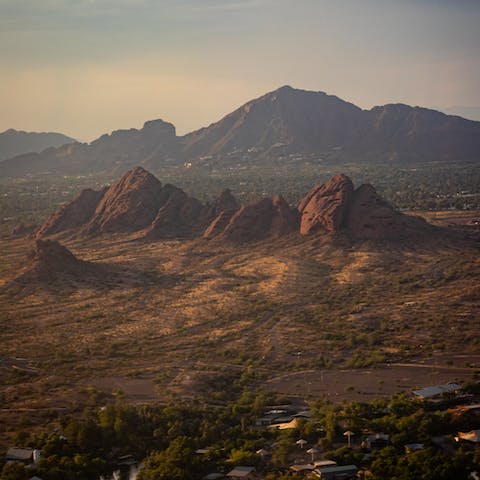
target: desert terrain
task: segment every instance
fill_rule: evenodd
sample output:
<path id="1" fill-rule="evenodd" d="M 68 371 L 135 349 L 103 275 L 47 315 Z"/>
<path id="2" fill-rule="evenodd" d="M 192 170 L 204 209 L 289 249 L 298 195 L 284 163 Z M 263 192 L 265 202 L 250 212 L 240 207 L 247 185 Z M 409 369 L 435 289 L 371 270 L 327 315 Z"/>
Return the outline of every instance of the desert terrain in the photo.
<path id="1" fill-rule="evenodd" d="M 255 371 L 259 387 L 290 395 L 367 400 L 414 388 L 450 381 L 467 381 L 478 375 L 480 367 L 480 345 L 478 337 L 480 262 L 477 245 L 471 241 L 404 246 L 392 243 L 352 242 L 342 238 L 304 238 L 293 234 L 245 245 L 232 245 L 203 239 L 146 241 L 124 233 L 86 238 L 62 238 L 62 243 L 79 259 L 93 263 L 99 273 L 79 279 L 60 272 L 47 280 L 12 286 L 10 282 L 29 264 L 28 252 L 34 247 L 30 237 L 5 237 L 0 240 L 2 255 L 0 314 L 2 333 L 2 421 L 5 432 L 25 423 L 42 422 L 42 416 L 74 410 L 94 391 L 122 395 L 130 402 L 141 403 L 199 398 L 208 393 L 204 385 L 215 384 L 216 378 L 231 372 Z"/>

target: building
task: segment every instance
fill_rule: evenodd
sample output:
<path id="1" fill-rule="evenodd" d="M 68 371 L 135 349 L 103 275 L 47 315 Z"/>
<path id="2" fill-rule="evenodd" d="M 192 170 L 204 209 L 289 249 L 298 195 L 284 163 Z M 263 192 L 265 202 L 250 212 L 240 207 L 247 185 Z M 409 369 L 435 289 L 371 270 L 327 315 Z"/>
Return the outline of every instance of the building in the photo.
<path id="1" fill-rule="evenodd" d="M 354 465 L 345 465 L 343 466 L 329 466 L 316 468 L 313 472 L 316 476 L 322 479 L 327 480 L 345 480 L 352 479 L 356 478 L 356 475 L 359 469 Z"/>
<path id="2" fill-rule="evenodd" d="M 422 400 L 427 400 L 441 397 L 444 393 L 454 393 L 461 390 L 461 386 L 455 383 L 447 383 L 449 384 L 442 385 L 432 386 L 413 391 L 413 394 L 418 398 Z"/>
<path id="3" fill-rule="evenodd" d="M 404 446 L 406 453 L 411 453 L 419 450 L 423 450 L 424 448 L 424 444 L 422 443 L 409 443 L 411 444 L 407 444 Z"/>
<path id="4" fill-rule="evenodd" d="M 225 475 L 221 473 L 216 472 L 212 472 L 203 477 L 203 480 L 219 480 L 225 478 Z"/>
<path id="5" fill-rule="evenodd" d="M 36 463 L 40 457 L 40 450 L 29 448 L 12 447 L 8 449 L 8 450 L 5 458 L 6 462 L 16 462 L 26 464 L 24 465 L 36 464 Z"/>
<path id="6" fill-rule="evenodd" d="M 296 464 L 290 466 L 290 470 L 295 473 L 297 474 L 304 475 L 313 471 L 315 467 L 311 464 Z"/>
<path id="7" fill-rule="evenodd" d="M 252 479 L 254 478 L 254 474 L 255 468 L 250 466 L 236 466 L 234 469 L 229 472 L 226 476 L 233 479 L 239 478 L 246 479 Z"/>
<path id="8" fill-rule="evenodd" d="M 477 444 L 480 444 L 480 430 L 473 430 L 469 432 L 458 432 L 458 435 L 454 438 L 458 441 L 462 441 L 460 440 L 466 441 Z"/>
<path id="9" fill-rule="evenodd" d="M 336 466 L 337 464 L 338 463 L 332 460 L 324 459 L 326 460 L 318 460 L 313 462 L 314 467 L 316 468 L 323 467 L 327 467 Z"/>
<path id="10" fill-rule="evenodd" d="M 480 404 L 474 404 L 470 405 L 457 405 L 456 407 L 450 408 L 447 411 L 453 415 L 460 415 L 466 412 L 471 411 L 475 411 L 480 410 Z"/>

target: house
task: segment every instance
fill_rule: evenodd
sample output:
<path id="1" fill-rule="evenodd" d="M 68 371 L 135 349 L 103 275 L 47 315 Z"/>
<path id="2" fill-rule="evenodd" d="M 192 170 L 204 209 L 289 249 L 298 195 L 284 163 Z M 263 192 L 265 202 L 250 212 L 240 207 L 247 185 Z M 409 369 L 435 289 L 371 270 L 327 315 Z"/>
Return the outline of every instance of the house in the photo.
<path id="1" fill-rule="evenodd" d="M 231 478 L 253 479 L 254 478 L 253 474 L 255 470 L 255 468 L 250 466 L 236 466 L 234 469 L 229 472 L 226 476 L 230 478 Z"/>
<path id="2" fill-rule="evenodd" d="M 118 458 L 117 466 L 136 466 L 137 464 L 137 462 L 133 455 L 125 455 Z"/>
<path id="3" fill-rule="evenodd" d="M 447 409 L 447 412 L 453 415 L 460 415 L 466 412 L 480 410 L 480 404 L 474 404 L 470 405 L 457 405 L 456 407 Z"/>
<path id="4" fill-rule="evenodd" d="M 272 409 L 264 414 L 264 416 L 257 419 L 256 424 L 256 426 L 269 426 L 273 424 L 274 423 L 283 423 L 278 421 L 279 418 L 284 417 L 288 414 L 286 410 L 278 409 Z"/>
<path id="5" fill-rule="evenodd" d="M 362 444 L 363 447 L 371 450 L 384 448 L 390 444 L 390 439 L 389 435 L 381 433 L 377 433 L 366 436 Z"/>
<path id="6" fill-rule="evenodd" d="M 277 428 L 281 430 L 286 429 L 292 429 L 297 428 L 298 424 L 298 420 L 299 419 L 295 418 L 290 421 L 283 423 L 276 423 L 270 426 L 270 428 Z"/>
<path id="7" fill-rule="evenodd" d="M 40 457 L 40 450 L 29 448 L 12 447 L 8 449 L 8 450 L 5 458 L 6 462 L 17 462 L 25 464 L 25 465 L 36 464 L 36 463 Z"/>
<path id="8" fill-rule="evenodd" d="M 271 456 L 272 454 L 270 451 L 264 448 L 262 448 L 258 450 L 256 452 L 257 456 L 258 455 L 263 459 L 265 459 Z"/>
<path id="9" fill-rule="evenodd" d="M 271 424 L 274 425 L 283 424 L 291 422 L 293 419 L 293 417 L 292 416 L 284 415 L 285 416 L 280 416 L 274 419 Z"/>
<path id="10" fill-rule="evenodd" d="M 315 468 L 324 467 L 336 466 L 338 464 L 335 461 L 326 459 L 327 460 L 318 460 L 313 462 L 313 464 Z"/>
<path id="11" fill-rule="evenodd" d="M 297 474 L 304 474 L 304 475 L 313 471 L 315 467 L 314 466 L 313 464 L 295 464 L 290 466 L 290 470 Z"/>
<path id="12" fill-rule="evenodd" d="M 322 479 L 329 480 L 345 480 L 352 479 L 356 478 L 356 475 L 359 469 L 354 465 L 348 465 L 340 466 L 329 466 L 316 468 L 313 472 L 316 476 Z"/>
<path id="13" fill-rule="evenodd" d="M 407 453 L 411 453 L 419 450 L 423 450 L 424 448 L 424 444 L 420 443 L 409 443 L 411 444 L 407 444 L 404 446 L 406 454 Z"/>
<path id="14" fill-rule="evenodd" d="M 214 473 L 210 473 L 203 477 L 203 480 L 217 480 L 225 478 L 225 475 L 221 473 L 213 472 Z"/>
<path id="15" fill-rule="evenodd" d="M 480 430 L 473 430 L 469 432 L 458 432 L 458 434 L 455 438 L 456 441 L 462 441 L 460 440 L 471 442 L 476 444 L 480 444 Z"/>
<path id="16" fill-rule="evenodd" d="M 312 416 L 311 412 L 308 410 L 302 410 L 292 415 L 292 417 L 297 418 L 301 418 L 310 419 Z"/>
<path id="17" fill-rule="evenodd" d="M 461 390 L 461 386 L 455 383 L 447 383 L 449 384 L 426 387 L 412 392 L 418 398 L 422 400 L 427 400 L 440 397 L 446 393 L 453 393 Z"/>

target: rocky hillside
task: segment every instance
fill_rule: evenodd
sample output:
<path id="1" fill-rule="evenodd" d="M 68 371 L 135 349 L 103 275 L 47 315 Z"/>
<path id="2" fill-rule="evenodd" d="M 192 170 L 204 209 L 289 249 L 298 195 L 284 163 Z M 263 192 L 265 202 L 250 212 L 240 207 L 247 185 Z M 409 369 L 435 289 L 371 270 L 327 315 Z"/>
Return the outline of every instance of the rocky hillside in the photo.
<path id="1" fill-rule="evenodd" d="M 209 238 L 214 237 L 216 232 L 218 240 L 240 243 L 262 240 L 266 238 L 276 238 L 296 231 L 298 227 L 298 213 L 296 209 L 290 208 L 287 202 L 278 194 L 274 199 L 266 198 L 254 204 L 243 207 L 231 215 L 228 221 L 226 221 L 227 213 L 223 212 L 215 219 L 205 232 L 204 237 Z M 224 229 L 220 228 L 221 222 L 224 222 Z"/>
<path id="2" fill-rule="evenodd" d="M 58 242 L 53 240 L 39 240 L 35 241 L 35 246 L 28 257 L 25 266 L 16 274 L 12 280 L 2 287 L 2 291 L 7 291 L 10 293 L 31 293 L 39 288 L 41 289 L 48 288 L 65 290 L 77 283 L 84 283 L 100 276 L 100 269 L 94 264 L 77 259 L 69 250 Z"/>
<path id="3" fill-rule="evenodd" d="M 344 175 L 337 175 L 324 185 L 320 185 L 311 190 L 301 201 L 298 207 L 301 216 L 300 233 L 304 235 L 334 233 L 345 232 L 350 238 L 359 239 L 395 240 L 402 240 L 425 234 L 433 233 L 433 228 L 420 218 L 406 215 L 394 210 L 390 205 L 377 194 L 373 186 L 366 184 L 362 185 L 355 189 L 351 180 Z"/>
<path id="4" fill-rule="evenodd" d="M 222 212 L 238 208 L 238 203 L 229 191 L 225 191 L 210 205 L 205 205 L 196 199 L 187 195 L 184 191 L 170 184 L 163 185 L 156 177 L 141 167 L 136 167 L 123 175 L 119 180 L 109 187 L 99 191 L 87 189 L 81 192 L 79 196 L 72 201 L 63 205 L 48 218 L 36 231 L 37 239 L 55 234 L 92 235 L 119 233 L 137 233 L 140 237 L 151 238 L 189 237 L 201 234 L 214 218 Z"/>
<path id="5" fill-rule="evenodd" d="M 332 160 L 401 162 L 450 161 L 477 161 L 480 157 L 480 123 L 428 109 L 400 104 L 390 104 L 366 110 L 322 92 L 307 91 L 285 86 L 259 98 L 252 100 L 214 124 L 181 137 L 176 136 L 174 125 L 160 120 L 146 122 L 142 129 L 119 130 L 99 138 L 89 145 L 74 143 L 39 153 L 31 153 L 0 162 L 0 176 L 14 176 L 41 172 L 80 173 L 104 171 L 122 173 L 137 164 L 154 170 L 166 165 L 180 165 L 186 162 L 198 162 L 211 158 L 226 165 L 232 158 L 236 164 L 243 162 L 281 161 L 287 154 L 314 155 Z"/>
<path id="6" fill-rule="evenodd" d="M 410 161 L 478 159 L 480 155 L 480 123 L 453 116 L 449 116 L 434 110 L 400 104 L 392 104 L 376 107 L 368 111 L 323 92 L 303 91 L 286 86 L 247 103 L 218 122 L 184 137 L 186 157 L 213 156 L 223 156 L 238 152 L 247 153 L 252 157 L 269 157 L 289 153 L 311 153 L 323 156 L 333 155 L 337 158 L 373 159 Z"/>
<path id="7" fill-rule="evenodd" d="M 356 189 L 350 179 L 344 175 L 337 175 L 325 184 L 319 185 L 306 194 L 297 207 L 289 205 L 280 194 L 273 198 L 265 198 L 251 205 L 240 206 L 230 190 L 224 190 L 212 204 L 204 204 L 173 185 L 164 185 L 153 175 L 141 167 L 136 167 L 125 174 L 111 186 L 100 191 L 85 190 L 74 200 L 62 206 L 47 219 L 36 231 L 37 238 L 60 234 L 92 236 L 103 234 L 135 234 L 136 238 L 152 240 L 164 238 L 192 238 L 201 236 L 205 239 L 238 244 L 276 238 L 289 234 L 299 234 L 303 236 L 343 234 L 352 239 L 403 240 L 432 233 L 434 229 L 423 220 L 397 212 L 379 196 L 371 185 L 362 185 Z"/>
<path id="8" fill-rule="evenodd" d="M 297 208 L 290 207 L 280 195 L 272 199 L 266 198 L 254 204 L 243 207 L 235 213 L 219 215 L 206 230 L 204 237 L 237 243 L 262 240 L 266 238 L 276 238 L 296 231 L 303 236 L 324 236 L 341 234 L 352 240 L 378 240 L 401 241 L 434 234 L 434 228 L 419 218 L 405 215 L 396 211 L 378 195 L 371 185 L 362 185 L 356 189 L 348 177 L 342 174 L 334 177 L 327 183 L 314 187 L 299 203 Z"/>
<path id="9" fill-rule="evenodd" d="M 361 109 L 334 96 L 329 96 L 324 93 L 298 90 L 286 86 L 247 103 L 218 122 L 185 137 L 185 150 L 189 158 L 208 155 L 225 155 L 233 151 L 250 149 L 262 154 L 270 153 L 275 154 L 283 151 L 308 152 L 315 152 L 340 146 L 349 145 L 360 138 L 363 113 Z"/>

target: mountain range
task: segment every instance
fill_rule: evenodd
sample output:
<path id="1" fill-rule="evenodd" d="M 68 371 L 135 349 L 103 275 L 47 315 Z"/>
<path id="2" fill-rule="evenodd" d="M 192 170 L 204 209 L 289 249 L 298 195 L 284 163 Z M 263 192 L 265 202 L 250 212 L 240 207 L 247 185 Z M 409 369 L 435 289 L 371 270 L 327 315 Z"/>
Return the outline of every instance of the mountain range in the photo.
<path id="1" fill-rule="evenodd" d="M 389 104 L 364 110 L 335 96 L 285 86 L 247 103 L 214 124 L 183 136 L 177 136 L 173 125 L 162 120 L 147 121 L 141 129 L 119 130 L 102 136 L 89 144 L 73 143 L 41 152 L 22 155 L 0 162 L 0 176 L 13 176 L 40 172 L 75 173 L 114 171 L 120 174 L 137 164 L 155 170 L 166 165 L 181 165 L 186 162 L 193 164 L 213 160 L 220 163 L 253 161 L 257 163 L 274 159 L 279 161 L 289 155 L 312 155 L 333 160 L 396 162 L 453 161 L 477 161 L 480 157 L 480 123 L 428 109 L 400 104 Z"/>
<path id="2" fill-rule="evenodd" d="M 2 160 L 16 156 L 34 152 L 39 153 L 50 147 L 57 148 L 65 144 L 75 142 L 76 140 L 60 133 L 48 132 L 50 133 L 43 133 L 19 131 L 12 129 L 0 133 L 0 160 Z"/>

